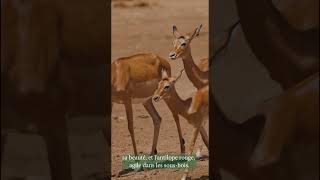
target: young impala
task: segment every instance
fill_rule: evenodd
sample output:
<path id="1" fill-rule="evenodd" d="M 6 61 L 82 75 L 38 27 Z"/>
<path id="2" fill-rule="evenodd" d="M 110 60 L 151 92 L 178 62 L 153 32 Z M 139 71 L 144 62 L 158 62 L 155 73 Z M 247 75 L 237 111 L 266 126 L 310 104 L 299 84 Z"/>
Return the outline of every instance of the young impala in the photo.
<path id="1" fill-rule="evenodd" d="M 193 127 L 193 135 L 187 150 L 187 154 L 191 155 L 192 154 L 195 142 L 200 131 L 202 139 L 207 147 L 207 149 L 209 145 L 209 141 L 207 133 L 203 125 L 204 124 L 204 120 L 208 118 L 208 103 L 201 103 L 199 106 L 199 100 L 198 96 L 205 96 L 199 99 L 208 98 L 208 86 L 207 86 L 200 90 L 196 95 L 194 99 L 190 98 L 185 100 L 181 99 L 177 93 L 175 88 L 175 84 L 182 74 L 183 70 L 181 71 L 179 76 L 175 78 L 174 77 L 170 77 L 164 68 L 162 71 L 162 79 L 159 83 L 157 88 L 153 96 L 153 101 L 157 102 L 162 99 L 163 99 L 170 108 L 174 114 L 180 115 L 186 119 Z M 187 170 L 182 179 L 186 179 L 188 174 L 188 170 Z"/>

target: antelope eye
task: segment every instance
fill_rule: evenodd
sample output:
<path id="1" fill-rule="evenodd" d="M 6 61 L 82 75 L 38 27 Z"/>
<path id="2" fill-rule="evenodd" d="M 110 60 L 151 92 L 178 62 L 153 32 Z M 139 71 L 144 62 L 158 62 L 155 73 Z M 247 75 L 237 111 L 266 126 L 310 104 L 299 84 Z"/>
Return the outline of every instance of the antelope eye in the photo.
<path id="1" fill-rule="evenodd" d="M 182 47 L 186 46 L 186 43 L 182 43 L 181 45 Z"/>
<path id="2" fill-rule="evenodd" d="M 168 90 L 170 87 L 171 86 L 167 85 L 164 87 L 164 90 Z"/>

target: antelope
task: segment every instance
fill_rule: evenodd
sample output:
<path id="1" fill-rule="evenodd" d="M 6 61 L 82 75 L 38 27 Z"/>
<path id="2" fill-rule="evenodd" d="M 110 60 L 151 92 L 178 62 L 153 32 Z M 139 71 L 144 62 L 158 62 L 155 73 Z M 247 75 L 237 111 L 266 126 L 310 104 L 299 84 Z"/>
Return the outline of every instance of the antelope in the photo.
<path id="1" fill-rule="evenodd" d="M 209 105 L 209 98 L 208 96 L 209 88 L 210 87 L 206 86 L 197 91 L 195 95 L 193 96 L 192 101 L 190 107 L 188 111 L 188 114 L 191 114 L 200 111 L 200 107 L 201 109 L 204 105 L 204 107 L 208 107 Z"/>
<path id="2" fill-rule="evenodd" d="M 279 96 L 271 99 L 260 107 L 260 113 L 264 114 L 266 121 L 264 129 L 250 161 L 253 167 L 257 168 L 271 164 L 279 160 L 280 155 L 284 148 L 287 144 L 301 141 L 305 143 L 319 143 L 319 73 L 317 73 L 306 79 L 294 87 L 286 91 Z"/>
<path id="3" fill-rule="evenodd" d="M 209 147 L 209 141 L 207 133 L 203 125 L 204 124 L 204 120 L 208 118 L 208 103 L 203 106 L 198 103 L 200 96 L 204 96 L 208 97 L 208 86 L 204 87 L 203 89 L 199 90 L 195 98 L 189 98 L 185 100 L 181 99 L 175 89 L 175 84 L 180 77 L 181 77 L 184 70 L 181 71 L 179 75 L 175 78 L 168 75 L 167 70 L 163 68 L 162 73 L 162 78 L 158 85 L 158 86 L 154 93 L 153 98 L 154 101 L 157 102 L 163 99 L 170 108 L 172 110 L 173 114 L 180 115 L 186 119 L 193 127 L 193 134 L 189 145 L 187 149 L 187 154 L 191 155 L 192 154 L 195 142 L 200 131 L 202 139 L 208 149 Z M 188 169 L 182 178 L 183 180 L 187 178 L 188 174 Z M 205 97 L 200 98 L 204 99 Z"/>
<path id="4" fill-rule="evenodd" d="M 181 58 L 183 62 L 184 66 L 187 76 L 189 79 L 197 89 L 199 89 L 207 85 L 208 83 L 208 70 L 209 66 L 208 65 L 209 63 L 208 58 L 205 58 L 200 60 L 200 64 L 197 66 L 194 62 L 191 52 L 191 48 L 190 44 L 194 38 L 199 36 L 200 31 L 203 25 L 199 25 L 193 32 L 182 35 L 179 33 L 177 28 L 174 24 L 173 29 L 173 47 L 172 51 L 169 53 L 169 58 L 172 60 L 176 60 L 177 58 Z"/>
<path id="5" fill-rule="evenodd" d="M 208 85 L 208 81 L 209 63 L 208 58 L 206 58 L 200 59 L 200 62 L 197 66 L 194 62 L 191 52 L 191 42 L 194 38 L 199 36 L 201 28 L 202 28 L 202 24 L 201 24 L 192 32 L 188 33 L 184 35 L 180 34 L 180 33 L 175 25 L 173 27 L 173 38 L 172 45 L 173 43 L 173 48 L 169 54 L 169 58 L 172 60 L 177 60 L 175 59 L 181 58 L 183 62 L 184 68 L 186 72 L 188 78 L 192 83 L 198 90 L 202 88 L 207 85 Z M 201 156 L 201 151 L 202 147 L 201 145 L 197 151 L 196 155 L 199 159 Z"/>
<path id="6" fill-rule="evenodd" d="M 136 155 L 138 154 L 136 146 L 133 125 L 133 120 L 132 103 L 142 103 L 145 108 L 152 118 L 154 126 L 154 131 L 153 142 L 151 152 L 152 155 L 157 153 L 156 147 L 158 139 L 161 121 L 161 117 L 156 110 L 152 102 L 152 96 L 157 87 L 158 83 L 161 79 L 161 70 L 166 69 L 167 74 L 171 75 L 171 69 L 170 65 L 167 60 L 164 59 L 155 54 L 150 53 L 148 54 L 139 54 L 128 57 L 120 58 L 116 60 L 112 63 L 112 103 L 117 103 L 124 104 L 126 110 L 126 114 L 128 123 L 128 128 L 131 137 L 134 153 Z M 169 108 L 173 114 L 174 119 L 177 127 L 180 143 L 181 153 L 185 153 L 184 141 L 181 130 L 179 119 L 180 118 L 176 115 L 174 107 L 169 105 Z"/>

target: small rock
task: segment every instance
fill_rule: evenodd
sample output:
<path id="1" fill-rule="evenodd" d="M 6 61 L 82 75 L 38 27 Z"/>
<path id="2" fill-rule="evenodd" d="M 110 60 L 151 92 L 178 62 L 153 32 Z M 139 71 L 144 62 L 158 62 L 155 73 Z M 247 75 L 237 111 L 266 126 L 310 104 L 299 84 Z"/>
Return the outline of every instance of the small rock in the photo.
<path id="1" fill-rule="evenodd" d="M 202 160 L 204 160 L 200 150 L 198 149 L 196 153 L 196 160 L 204 161 Z"/>
<path id="2" fill-rule="evenodd" d="M 113 119 L 116 120 L 124 120 L 126 118 L 123 116 L 113 116 Z"/>
<path id="3" fill-rule="evenodd" d="M 158 173 L 158 171 L 154 171 L 150 174 L 153 175 L 159 174 Z"/>
<path id="4" fill-rule="evenodd" d="M 137 117 L 142 118 L 144 119 L 150 117 L 147 115 L 140 115 Z"/>

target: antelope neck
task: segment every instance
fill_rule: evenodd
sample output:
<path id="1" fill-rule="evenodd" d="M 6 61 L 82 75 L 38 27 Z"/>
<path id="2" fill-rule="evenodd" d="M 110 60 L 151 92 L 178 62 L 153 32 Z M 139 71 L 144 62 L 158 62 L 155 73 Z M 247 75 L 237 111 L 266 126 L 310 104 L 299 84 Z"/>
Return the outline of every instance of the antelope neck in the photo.
<path id="1" fill-rule="evenodd" d="M 188 53 L 187 51 L 182 57 L 182 59 L 187 76 L 194 86 L 198 89 L 201 89 L 199 88 L 203 87 L 203 82 L 201 82 L 201 80 L 197 78 L 196 77 L 194 73 L 197 73 L 199 75 L 201 74 L 201 70 L 198 67 L 194 62 L 191 52 L 191 48 L 189 47 Z"/>
<path id="2" fill-rule="evenodd" d="M 169 94 L 163 99 L 170 108 L 171 109 L 175 109 L 177 112 L 178 113 L 182 115 L 182 116 L 186 116 L 187 115 L 186 112 L 189 106 L 188 100 L 184 100 L 180 98 L 180 97 L 177 93 L 175 87 L 173 87 L 173 88 Z"/>

